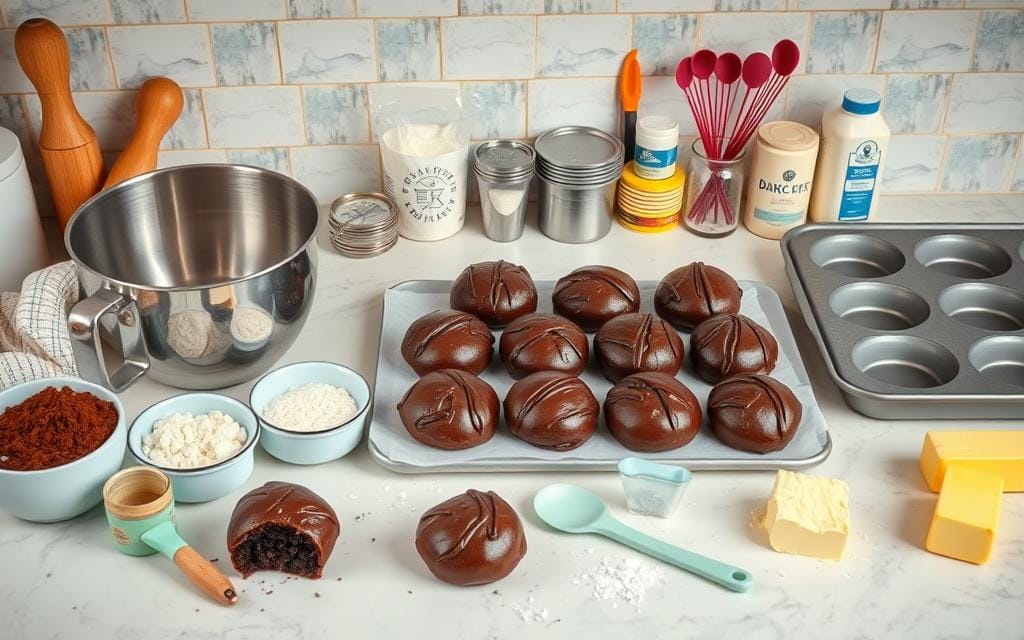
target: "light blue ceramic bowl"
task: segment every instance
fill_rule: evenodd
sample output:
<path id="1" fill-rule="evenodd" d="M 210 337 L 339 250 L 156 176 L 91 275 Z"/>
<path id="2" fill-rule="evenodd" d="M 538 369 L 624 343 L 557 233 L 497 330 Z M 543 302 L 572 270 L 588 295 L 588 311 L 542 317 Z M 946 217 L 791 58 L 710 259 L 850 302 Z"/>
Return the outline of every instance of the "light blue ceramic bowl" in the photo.
<path id="1" fill-rule="evenodd" d="M 175 500 L 181 502 L 205 502 L 220 498 L 243 485 L 253 471 L 255 446 L 260 437 L 260 426 L 253 412 L 242 402 L 220 394 L 210 393 L 186 393 L 158 402 L 139 414 L 130 427 L 128 434 L 128 446 L 133 458 L 141 464 L 152 466 L 160 469 L 171 479 Z M 208 413 L 215 410 L 219 411 L 231 417 L 246 430 L 247 438 L 242 448 L 231 457 L 208 466 L 182 469 L 164 466 L 154 462 L 143 454 L 142 438 L 151 433 L 157 421 L 172 414 L 186 414 L 199 415 Z"/>
<path id="2" fill-rule="evenodd" d="M 102 487 L 107 478 L 121 468 L 126 444 L 126 425 L 123 406 L 118 397 L 109 390 L 78 378 L 54 377 L 22 383 L 0 393 L 0 413 L 12 406 L 19 404 L 47 387 L 69 387 L 75 391 L 91 393 L 114 404 L 118 414 L 118 421 L 114 431 L 108 439 L 94 451 L 79 459 L 57 467 L 35 471 L 14 471 L 0 469 L 0 508 L 21 519 L 47 523 L 70 519 L 87 511 L 102 500 Z"/>
<path id="3" fill-rule="evenodd" d="M 271 455 L 285 462 L 304 465 L 319 464 L 335 460 L 347 454 L 357 446 L 361 439 L 369 413 L 371 396 L 369 386 L 362 376 L 350 368 L 335 363 L 311 361 L 295 363 L 281 367 L 267 374 L 254 385 L 250 395 L 250 406 L 258 417 L 263 428 L 262 446 Z M 355 417 L 345 423 L 318 432 L 301 432 L 285 430 L 266 421 L 262 415 L 270 401 L 277 396 L 297 386 L 317 382 L 345 388 L 356 403 L 358 411 Z"/>

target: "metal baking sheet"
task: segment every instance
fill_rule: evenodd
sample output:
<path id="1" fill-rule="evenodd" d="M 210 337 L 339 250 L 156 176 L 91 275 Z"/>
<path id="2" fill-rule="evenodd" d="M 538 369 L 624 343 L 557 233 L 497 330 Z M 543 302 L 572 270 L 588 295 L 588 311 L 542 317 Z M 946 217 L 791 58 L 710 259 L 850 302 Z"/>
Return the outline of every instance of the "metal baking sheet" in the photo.
<path id="1" fill-rule="evenodd" d="M 369 433 L 370 456 L 386 468 L 403 473 L 509 471 L 575 471 L 614 470 L 619 459 L 635 454 L 618 443 L 606 430 L 602 414 L 597 433 L 584 445 L 570 452 L 556 452 L 536 448 L 512 436 L 503 421 L 492 441 L 464 451 L 444 451 L 428 447 L 412 439 L 401 424 L 396 405 L 417 376 L 400 356 L 400 343 L 410 322 L 435 309 L 448 308 L 449 281 L 413 281 L 397 285 L 385 292 L 383 321 L 375 387 L 374 411 Z M 780 360 L 773 375 L 790 386 L 803 403 L 803 418 L 796 437 L 783 451 L 762 455 L 733 450 L 718 441 L 709 431 L 706 416 L 700 434 L 689 444 L 673 451 L 642 455 L 646 458 L 683 465 L 691 469 L 748 470 L 802 469 L 822 462 L 830 454 L 831 442 L 825 421 L 816 401 L 779 297 L 769 286 L 760 283 L 740 282 L 744 291 L 742 312 L 770 329 L 780 344 Z M 480 376 L 494 387 L 502 399 L 513 382 L 495 353 L 488 369 Z M 612 385 L 600 374 L 592 353 L 589 368 L 581 375 L 601 402 Z M 704 409 L 710 386 L 693 374 L 688 357 L 679 378 L 696 393 Z M 536 282 L 539 295 L 539 311 L 550 312 L 554 281 Z M 639 282 L 643 311 L 651 311 L 656 282 Z M 688 346 L 688 334 L 681 337 Z"/>
<path id="2" fill-rule="evenodd" d="M 781 244 L 788 275 L 801 310 L 835 381 L 851 408 L 870 417 L 889 419 L 962 418 L 1024 418 L 1024 233 L 1024 224 L 808 224 L 786 234 Z"/>

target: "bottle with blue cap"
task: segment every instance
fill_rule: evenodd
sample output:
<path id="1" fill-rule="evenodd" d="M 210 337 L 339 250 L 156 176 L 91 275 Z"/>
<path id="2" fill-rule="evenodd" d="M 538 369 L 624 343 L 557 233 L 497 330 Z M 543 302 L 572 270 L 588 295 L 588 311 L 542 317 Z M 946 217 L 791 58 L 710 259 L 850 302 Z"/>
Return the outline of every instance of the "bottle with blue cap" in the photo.
<path id="1" fill-rule="evenodd" d="M 865 221 L 873 216 L 876 209 L 891 131 L 880 112 L 880 95 L 874 90 L 858 88 L 846 91 L 841 105 L 825 112 L 822 121 L 819 153 L 811 197 L 809 215 L 814 222 Z"/>

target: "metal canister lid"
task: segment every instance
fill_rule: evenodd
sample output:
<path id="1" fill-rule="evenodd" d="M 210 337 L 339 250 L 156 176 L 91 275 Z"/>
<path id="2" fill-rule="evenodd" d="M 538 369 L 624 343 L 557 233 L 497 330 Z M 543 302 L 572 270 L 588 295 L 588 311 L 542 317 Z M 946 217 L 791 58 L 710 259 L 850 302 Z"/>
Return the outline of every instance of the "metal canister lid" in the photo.
<path id="1" fill-rule="evenodd" d="M 623 144 L 619 139 L 593 127 L 577 126 L 565 126 L 548 131 L 540 135 L 535 142 L 535 148 L 538 155 L 549 164 L 569 169 L 599 168 L 616 163 L 621 164 L 624 152 Z"/>
<path id="2" fill-rule="evenodd" d="M 398 210 L 393 200 L 385 194 L 373 192 L 346 194 L 338 198 L 331 204 L 328 221 L 332 229 L 330 236 L 332 246 L 342 254 L 352 257 L 368 257 L 382 253 L 396 244 L 398 233 Z"/>
<path id="3" fill-rule="evenodd" d="M 502 175 L 512 173 L 517 173 L 525 169 L 532 169 L 535 161 L 535 150 L 527 144 L 512 140 L 492 140 L 480 144 L 475 151 L 475 166 L 478 171 Z"/>
<path id="4" fill-rule="evenodd" d="M 763 124 L 759 127 L 757 135 L 759 142 L 770 147 L 783 151 L 794 152 L 808 151 L 817 147 L 819 142 L 819 137 L 815 130 L 801 123 L 786 121 L 776 121 Z"/>

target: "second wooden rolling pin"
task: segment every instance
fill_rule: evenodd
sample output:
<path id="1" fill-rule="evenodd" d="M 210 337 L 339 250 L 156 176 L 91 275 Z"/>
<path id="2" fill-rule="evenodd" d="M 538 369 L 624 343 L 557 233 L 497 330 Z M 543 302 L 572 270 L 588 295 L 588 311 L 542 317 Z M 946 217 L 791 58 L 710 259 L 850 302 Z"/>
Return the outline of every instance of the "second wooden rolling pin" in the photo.
<path id="1" fill-rule="evenodd" d="M 128 144 L 115 161 L 103 186 L 104 190 L 129 178 L 155 169 L 157 164 L 157 156 L 161 140 L 177 119 L 182 110 L 184 100 L 182 90 L 174 81 L 163 77 L 154 77 L 145 81 L 138 93 L 136 127 Z"/>

